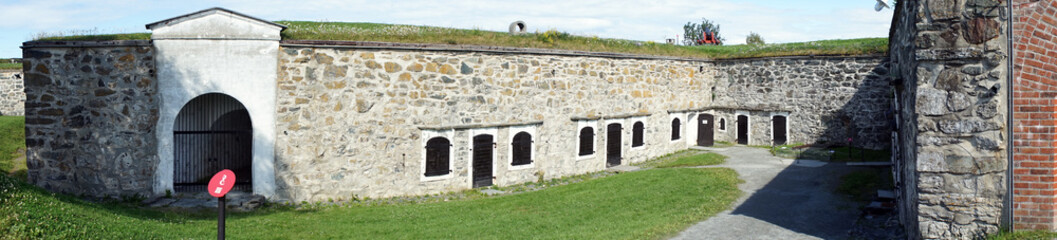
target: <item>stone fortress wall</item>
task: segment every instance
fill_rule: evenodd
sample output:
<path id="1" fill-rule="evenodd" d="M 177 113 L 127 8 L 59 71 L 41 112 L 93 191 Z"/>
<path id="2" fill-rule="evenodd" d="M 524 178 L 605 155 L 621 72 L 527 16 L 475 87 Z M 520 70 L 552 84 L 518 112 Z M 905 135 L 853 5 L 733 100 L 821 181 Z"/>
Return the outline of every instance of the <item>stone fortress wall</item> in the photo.
<path id="1" fill-rule="evenodd" d="M 606 167 L 607 123 L 621 123 L 621 150 L 626 164 L 684 149 L 695 143 L 686 139 L 672 142 L 667 138 L 671 133 L 669 110 L 700 108 L 709 104 L 708 96 L 712 87 L 711 68 L 701 61 L 627 59 L 581 56 L 517 55 L 473 52 L 432 52 L 397 50 L 348 49 L 329 46 L 286 46 L 280 52 L 279 113 L 277 167 L 279 189 L 293 199 L 317 200 L 353 196 L 381 197 L 453 191 L 470 188 L 470 138 L 479 133 L 495 135 L 494 171 L 496 184 L 505 185 L 599 171 Z M 451 177 L 435 181 L 421 181 L 426 133 L 431 130 L 451 131 L 454 150 Z M 510 158 L 511 137 L 519 127 L 533 129 L 533 162 L 530 168 L 512 169 Z M 584 125 L 595 130 L 595 154 L 586 157 L 578 156 L 578 134 Z M 645 124 L 645 147 L 631 148 L 632 125 L 640 120 Z"/>
<path id="2" fill-rule="evenodd" d="M 156 30 L 153 41 L 27 42 L 24 46 L 29 181 L 54 191 L 100 196 L 161 194 L 173 186 L 171 164 L 171 125 L 182 99 L 215 92 L 230 95 L 251 111 L 254 134 L 253 174 L 253 190 L 274 200 L 303 201 L 429 194 L 472 188 L 471 139 L 479 135 L 493 135 L 493 182 L 501 186 L 605 170 L 611 131 L 619 131 L 621 164 L 634 163 L 696 145 L 702 113 L 723 115 L 748 110 L 752 116 L 750 145 L 769 145 L 772 129 L 768 117 L 779 113 L 790 116 L 790 143 L 843 138 L 848 131 L 816 116 L 828 116 L 839 110 L 871 115 L 888 111 L 886 90 L 875 85 L 885 66 L 878 57 L 799 57 L 721 61 L 574 51 L 421 44 L 279 40 L 281 26 L 224 9 L 210 9 L 148 25 Z M 220 67 L 190 60 L 212 52 L 224 52 L 226 57 L 277 62 L 274 81 L 233 65 Z M 450 173 L 425 177 L 425 142 L 439 136 L 451 141 Z M 532 134 L 532 164 L 516 166 L 510 164 L 511 135 L 521 132 Z M 855 118 L 855 136 L 866 139 L 890 133 L 885 118 Z M 247 97 L 227 81 L 275 82 L 275 101 L 268 96 Z M 593 154 L 579 155 L 580 133 L 590 126 Z M 633 126 L 641 122 L 644 126 L 644 146 L 631 146 Z M 858 143 L 869 148 L 883 148 L 889 143 L 880 139 Z M 275 104 L 274 119 L 260 119 L 271 114 L 258 109 Z M 171 47 L 169 43 L 192 44 L 194 48 Z M 268 41 L 239 36 L 274 36 Z M 717 141 L 730 136 L 717 133 Z M 227 29 L 236 25 L 247 29 Z"/>
<path id="3" fill-rule="evenodd" d="M 884 119 L 891 119 L 892 89 L 889 85 L 887 58 L 883 56 L 835 57 L 820 57 L 803 56 L 753 59 L 720 60 L 715 62 L 716 72 L 715 106 L 721 106 L 727 109 L 717 116 L 717 121 L 722 117 L 727 124 L 735 124 L 736 116 L 740 113 L 750 115 L 751 126 L 750 145 L 769 145 L 772 138 L 770 118 L 776 114 L 785 114 L 788 118 L 789 143 L 814 143 L 834 145 L 848 145 L 848 138 L 852 139 L 851 145 L 862 148 L 887 150 L 890 146 L 891 122 Z M 736 125 L 725 130 L 717 130 L 717 140 L 733 142 L 737 137 Z"/>
<path id="4" fill-rule="evenodd" d="M 10 71 L 4 70 L 0 70 L 0 116 L 20 116 L 24 115 L 25 96 L 23 82 L 23 76 L 21 71 L 15 70 Z"/>
<path id="5" fill-rule="evenodd" d="M 770 94 L 730 94 L 722 91 L 758 91 L 767 87 L 784 88 L 847 84 L 841 88 L 832 88 L 811 97 L 797 95 L 805 106 L 846 106 L 860 104 L 863 94 L 884 97 L 884 89 L 861 89 L 860 84 L 872 82 L 883 65 L 876 57 L 825 57 L 721 61 L 625 56 L 524 53 L 517 54 L 482 51 L 448 51 L 362 48 L 284 43 L 279 52 L 276 158 L 276 200 L 308 201 L 357 197 L 381 197 L 438 193 L 470 188 L 470 138 L 480 132 L 495 135 L 496 147 L 494 171 L 496 185 L 507 185 L 598 171 L 605 168 L 607 124 L 621 123 L 623 165 L 696 146 L 698 113 L 709 113 L 728 120 L 727 130 L 716 130 L 716 141 L 732 141 L 734 110 L 752 110 L 752 145 L 769 145 L 772 130 L 768 118 L 774 111 L 790 114 L 790 142 L 809 142 L 829 133 L 825 124 L 811 119 L 833 108 L 788 107 L 771 111 L 713 103 L 713 92 L 717 101 L 742 102 L 765 102 L 769 106 L 782 106 L 789 98 L 769 99 Z M 154 140 L 142 138 L 157 134 L 150 127 L 157 117 L 156 85 L 149 51 L 100 46 L 75 48 L 35 45 L 27 47 L 26 59 L 32 66 L 27 82 L 30 99 L 27 112 L 33 183 L 63 192 L 116 194 L 106 189 L 122 185 L 118 179 L 154 179 L 157 164 Z M 423 181 L 424 136 L 447 135 L 453 143 L 451 177 Z M 526 129 L 533 133 L 533 164 L 527 168 L 510 166 L 510 136 Z M 595 130 L 595 154 L 585 158 L 577 155 L 578 131 L 588 125 Z M 816 77 L 787 68 L 805 61 L 819 64 L 817 70 L 830 67 L 837 78 Z M 742 81 L 756 79 L 759 72 L 769 72 L 783 79 L 751 90 L 749 85 L 721 81 L 720 77 Z M 645 125 L 645 146 L 631 148 L 632 126 L 641 120 Z M 129 193 L 150 194 L 151 180 L 141 184 L 130 181 L 120 188 Z M 123 143 L 99 149 L 95 138 L 118 139 Z M 680 119 L 680 139 L 671 141 L 672 119 Z M 79 153 L 62 146 L 113 151 L 96 154 Z M 141 159 L 120 169 L 105 168 L 128 158 Z M 868 127 L 888 124 L 882 119 L 862 120 Z M 113 68 L 110 63 L 135 64 L 137 68 Z M 862 112 L 883 112 L 889 105 L 880 105 Z M 115 96 L 125 104 L 101 104 Z M 95 170 L 90 172 L 66 171 L 75 166 Z M 102 115 L 124 119 L 100 120 Z M 132 51 L 133 57 L 123 57 L 123 51 Z M 883 148 L 887 142 L 870 143 Z"/>
<path id="6" fill-rule="evenodd" d="M 1000 1 L 982 0 L 934 0 L 930 1 L 899 1 L 893 23 L 890 52 L 899 104 L 897 147 L 897 182 L 901 216 L 909 237 L 929 239 L 962 239 L 979 238 L 998 232 L 1003 223 L 1008 223 L 1008 162 L 1008 113 L 1010 88 L 1008 82 L 1008 49 L 1006 5 Z"/>
<path id="7" fill-rule="evenodd" d="M 49 190 L 74 194 L 96 196 L 149 195 L 154 180 L 153 175 L 158 163 L 155 127 L 158 121 L 158 97 L 152 46 L 146 41 L 129 41 L 118 44 L 58 44 L 28 48 L 23 51 L 27 102 L 25 109 L 28 181 Z"/>

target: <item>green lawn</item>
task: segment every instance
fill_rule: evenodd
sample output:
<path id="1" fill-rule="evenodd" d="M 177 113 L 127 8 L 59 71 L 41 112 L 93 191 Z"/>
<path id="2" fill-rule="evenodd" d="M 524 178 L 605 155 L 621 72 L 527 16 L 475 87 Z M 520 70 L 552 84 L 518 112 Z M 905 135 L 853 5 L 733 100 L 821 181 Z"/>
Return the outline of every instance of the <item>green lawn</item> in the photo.
<path id="1" fill-rule="evenodd" d="M 422 204 L 407 204 L 372 206 L 337 206 L 302 209 L 298 210 L 279 207 L 265 209 L 250 213 L 229 214 L 226 236 L 233 238 L 272 239 L 518 239 L 530 238 L 551 239 L 656 239 L 671 236 L 692 224 L 726 209 L 741 194 L 735 185 L 740 181 L 731 169 L 653 169 L 627 173 L 525 193 L 486 198 Z M 6 176 L 0 176 L 0 234 L 1 238 L 51 238 L 58 239 L 91 237 L 104 239 L 185 238 L 205 239 L 215 237 L 215 215 L 208 213 L 178 213 L 141 209 L 113 203 L 103 204 L 88 203 L 68 196 L 53 194 Z"/>
<path id="2" fill-rule="evenodd" d="M 723 163 L 727 157 L 718 154 L 700 150 L 687 149 L 651 159 L 646 161 L 630 164 L 644 168 L 669 168 L 680 167 L 697 166 L 714 165 Z"/>
<path id="3" fill-rule="evenodd" d="M 865 203 L 871 200 L 875 195 L 877 190 L 893 190 L 894 184 L 891 175 L 891 167 L 883 167 L 870 169 L 858 170 L 841 176 L 841 183 L 836 187 L 836 192 L 847 196 L 859 202 Z"/>
<path id="4" fill-rule="evenodd" d="M 838 162 L 887 162 L 891 161 L 891 153 L 886 150 L 874 150 L 857 148 L 847 147 L 836 147 L 829 150 L 832 150 L 831 161 Z"/>
<path id="5" fill-rule="evenodd" d="M 657 166 L 659 168 L 690 167 L 693 166 L 699 166 L 716 165 L 724 163 L 727 157 L 719 154 L 708 152 L 710 153 L 706 153 L 681 157 L 673 161 L 669 162 L 663 163 Z"/>
<path id="6" fill-rule="evenodd" d="M 17 69 L 18 70 L 22 69 L 22 64 L 20 63 L 0 62 L 0 69 L 5 70 Z"/>
<path id="7" fill-rule="evenodd" d="M 450 44 L 576 50 L 582 51 L 605 52 L 716 59 L 781 56 L 886 54 L 888 50 L 888 38 L 871 38 L 756 45 L 696 46 L 678 46 L 657 43 L 572 35 L 565 32 L 550 30 L 519 35 L 511 35 L 505 32 L 490 31 L 475 29 L 460 29 L 439 27 L 370 23 L 287 21 L 275 21 L 289 27 L 281 33 L 283 40 L 323 40 Z M 120 40 L 140 39 L 145 40 L 150 38 L 150 33 L 133 33 L 131 34 L 120 34 L 53 36 L 42 37 L 34 40 L 63 41 Z"/>
<path id="8" fill-rule="evenodd" d="M 1039 230 L 1034 230 L 1030 231 L 1026 230 L 1021 230 L 1014 232 L 1004 231 L 998 234 L 992 235 L 987 237 L 987 239 L 992 240 L 1048 240 L 1057 239 L 1057 233 L 1047 231 Z"/>
<path id="9" fill-rule="evenodd" d="M 26 162 L 23 154 L 26 147 L 24 129 L 25 118 L 20 116 L 0 116 L 0 174 L 13 175 L 21 179 L 25 179 L 26 169 Z"/>

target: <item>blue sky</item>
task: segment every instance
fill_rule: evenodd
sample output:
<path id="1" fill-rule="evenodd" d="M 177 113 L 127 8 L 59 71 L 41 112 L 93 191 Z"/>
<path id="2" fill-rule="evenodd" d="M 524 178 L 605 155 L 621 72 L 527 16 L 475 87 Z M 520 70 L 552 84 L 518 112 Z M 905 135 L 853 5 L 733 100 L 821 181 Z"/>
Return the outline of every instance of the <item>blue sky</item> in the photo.
<path id="1" fill-rule="evenodd" d="M 703 16 L 719 24 L 728 44 L 741 44 L 750 31 L 758 33 L 769 43 L 887 36 L 892 14 L 891 8 L 876 12 L 872 9 L 876 0 L 826 0 L 804 1 L 750 0 L 656 0 L 652 1 L 588 0 L 499 1 L 481 0 L 440 1 L 434 0 L 370 1 L 309 0 L 287 1 L 271 0 L 175 1 L 96 0 L 90 1 L 55 0 L 0 0 L 0 58 L 21 57 L 20 44 L 42 33 L 111 33 L 146 32 L 145 24 L 212 7 L 222 7 L 267 20 L 299 20 L 392 23 L 505 31 L 510 23 L 517 20 L 525 21 L 529 31 L 554 29 L 579 35 L 661 42 L 682 34 L 682 26 L 689 21 L 699 22 Z"/>

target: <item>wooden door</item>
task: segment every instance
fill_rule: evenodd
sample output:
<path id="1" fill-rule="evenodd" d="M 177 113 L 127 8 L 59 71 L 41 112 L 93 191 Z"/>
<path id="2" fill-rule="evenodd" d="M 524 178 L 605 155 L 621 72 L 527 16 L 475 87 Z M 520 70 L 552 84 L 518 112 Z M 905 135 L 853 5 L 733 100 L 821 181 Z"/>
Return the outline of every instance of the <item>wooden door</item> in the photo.
<path id="1" fill-rule="evenodd" d="M 714 146 L 714 116 L 710 114 L 700 114 L 698 120 L 699 122 L 698 127 L 698 131 L 697 142 L 698 146 Z"/>
<path id="2" fill-rule="evenodd" d="M 492 186 L 493 182 L 493 160 L 492 158 L 495 145 L 492 135 L 478 135 L 473 138 L 473 147 L 472 151 L 473 161 L 472 165 L 473 169 L 472 177 L 473 181 L 473 188 Z"/>
<path id="3" fill-rule="evenodd" d="M 621 164 L 621 132 L 622 128 L 621 124 L 614 123 L 607 126 L 607 167 L 617 166 Z"/>

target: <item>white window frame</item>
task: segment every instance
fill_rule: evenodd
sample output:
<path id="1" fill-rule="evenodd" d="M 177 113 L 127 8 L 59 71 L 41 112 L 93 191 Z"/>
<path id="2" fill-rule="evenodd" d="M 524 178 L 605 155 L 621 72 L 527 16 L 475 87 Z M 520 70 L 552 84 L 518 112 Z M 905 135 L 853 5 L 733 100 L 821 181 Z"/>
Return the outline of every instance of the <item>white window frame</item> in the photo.
<path id="1" fill-rule="evenodd" d="M 669 138 L 669 143 L 675 143 L 684 141 L 686 138 L 685 133 L 686 125 L 686 113 L 678 113 L 674 114 L 670 114 L 670 117 L 668 121 L 665 125 L 669 128 L 669 135 L 664 137 Z M 679 119 L 679 125 L 680 123 L 679 132 L 679 138 L 672 140 L 670 134 L 672 133 L 671 124 L 675 119 Z"/>
<path id="2" fill-rule="evenodd" d="M 751 147 L 752 143 L 752 122 L 751 120 L 752 118 L 750 113 L 746 111 L 736 111 L 735 118 L 736 122 L 739 115 L 740 116 L 746 116 L 746 139 L 747 137 L 746 145 Z M 735 132 L 735 144 L 737 144 L 737 132 Z"/>
<path id="3" fill-rule="evenodd" d="M 470 129 L 467 140 L 467 167 L 468 171 L 467 178 L 467 182 L 472 189 L 473 183 L 473 171 L 474 173 L 473 164 L 473 138 L 479 135 L 492 135 L 495 146 L 492 152 L 492 172 L 493 178 L 497 178 L 493 182 L 493 184 L 497 182 L 499 176 L 496 172 L 497 160 L 496 156 L 499 143 L 497 139 L 498 128 L 480 128 L 478 129 Z"/>
<path id="4" fill-rule="evenodd" d="M 786 144 L 794 143 L 792 136 L 788 133 L 792 125 L 792 120 L 790 117 L 790 112 L 772 112 L 769 117 L 771 121 L 771 132 L 772 136 L 771 141 L 773 145 L 774 143 L 775 131 L 773 122 L 775 116 L 784 116 L 786 119 L 785 134 L 786 138 Z"/>
<path id="5" fill-rule="evenodd" d="M 631 123 L 627 125 L 631 127 L 631 137 L 629 142 L 631 147 L 630 150 L 639 150 L 644 149 L 648 144 L 647 137 L 647 122 L 645 117 L 633 117 L 627 119 L 626 123 Z M 643 145 L 639 146 L 634 146 L 634 124 L 640 122 L 643 124 Z"/>
<path id="6" fill-rule="evenodd" d="M 577 128 L 574 134 L 577 143 L 574 147 L 574 151 L 575 159 L 578 160 L 594 159 L 598 152 L 598 137 L 599 129 L 597 125 L 598 121 L 596 120 L 578 120 L 577 123 Z M 581 140 L 580 133 L 585 127 L 590 127 L 593 129 L 592 150 L 593 150 L 592 154 L 580 156 L 579 152 L 581 144 Z"/>
<path id="7" fill-rule="evenodd" d="M 536 146 L 535 141 L 538 137 L 537 134 L 536 125 L 527 125 L 525 126 L 513 126 L 508 128 L 508 136 L 506 144 L 510 146 L 509 148 L 507 162 L 510 170 L 516 170 L 531 169 L 535 167 L 536 159 L 533 158 L 536 154 L 537 144 Z M 521 165 L 513 165 L 513 145 L 512 145 L 515 135 L 522 132 L 528 133 L 531 137 L 533 141 L 530 145 L 530 149 L 529 158 L 531 162 L 529 164 Z"/>
<path id="8" fill-rule="evenodd" d="M 455 156 L 454 147 L 455 142 L 454 139 L 454 129 L 449 129 L 447 130 L 422 130 L 421 147 L 420 170 L 419 174 L 421 182 L 427 182 L 448 179 L 452 178 L 454 170 L 454 154 Z M 426 144 L 429 140 L 436 137 L 444 137 L 450 142 L 449 146 L 448 163 L 449 173 L 443 175 L 433 176 L 425 176 L 426 170 L 427 153 Z"/>

